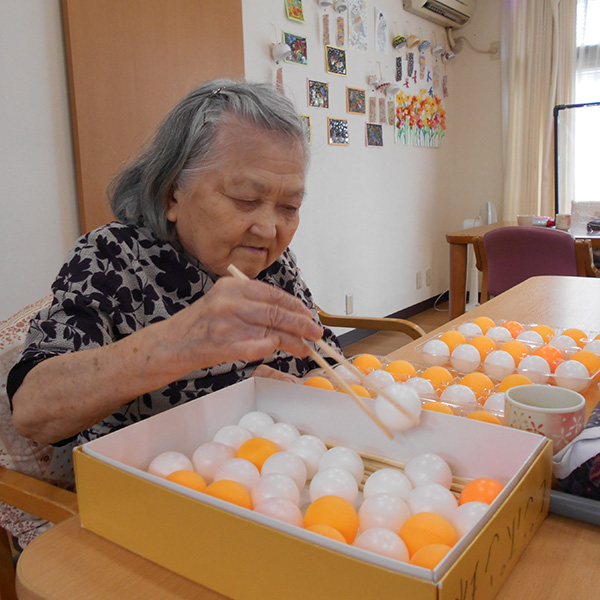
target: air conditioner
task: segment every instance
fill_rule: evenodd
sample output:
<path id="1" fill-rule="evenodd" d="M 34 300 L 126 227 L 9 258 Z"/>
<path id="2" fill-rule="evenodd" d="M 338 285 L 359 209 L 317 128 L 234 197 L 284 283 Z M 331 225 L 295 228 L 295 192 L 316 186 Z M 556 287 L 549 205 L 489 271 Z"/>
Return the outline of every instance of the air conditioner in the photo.
<path id="1" fill-rule="evenodd" d="M 459 28 L 467 24 L 474 13 L 476 0 L 403 0 L 403 8 L 407 11 L 445 27 Z"/>

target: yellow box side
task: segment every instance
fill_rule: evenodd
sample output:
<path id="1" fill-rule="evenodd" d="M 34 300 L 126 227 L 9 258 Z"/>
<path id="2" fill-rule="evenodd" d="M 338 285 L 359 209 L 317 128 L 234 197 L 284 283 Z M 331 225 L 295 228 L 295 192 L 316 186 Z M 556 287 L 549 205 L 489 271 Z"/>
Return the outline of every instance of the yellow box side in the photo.
<path id="1" fill-rule="evenodd" d="M 478 535 L 441 580 L 440 600 L 451 600 L 473 598 L 480 600 L 491 600 L 495 597 L 533 536 L 540 526 L 548 513 L 550 500 L 550 488 L 552 473 L 552 446 L 549 441 L 494 517 Z"/>
<path id="2" fill-rule="evenodd" d="M 179 574 L 237 600 L 263 600 L 267 598 L 284 598 L 288 600 L 329 600 L 333 598 L 356 599 L 392 597 L 396 600 L 438 600 L 438 589 L 435 584 L 372 565 L 203 503 L 124 472 L 76 449 L 75 457 L 81 523 L 84 527 Z"/>

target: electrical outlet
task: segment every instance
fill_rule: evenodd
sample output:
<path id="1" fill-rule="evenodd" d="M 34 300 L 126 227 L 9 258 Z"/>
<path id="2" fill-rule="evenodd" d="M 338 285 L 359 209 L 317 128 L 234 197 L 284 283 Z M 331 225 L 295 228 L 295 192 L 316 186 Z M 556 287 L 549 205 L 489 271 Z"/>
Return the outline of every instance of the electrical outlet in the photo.
<path id="1" fill-rule="evenodd" d="M 346 315 L 351 315 L 353 312 L 353 294 L 346 294 L 345 299 L 345 305 Z"/>
<path id="2" fill-rule="evenodd" d="M 490 52 L 490 60 L 500 60 L 501 56 L 499 55 L 501 54 L 500 49 L 500 41 L 490 42 L 489 54 Z"/>
<path id="3" fill-rule="evenodd" d="M 422 285 L 422 271 L 421 273 L 420 271 L 416 273 L 416 290 L 421 289 Z"/>
<path id="4" fill-rule="evenodd" d="M 432 280 L 432 272 L 431 268 L 426 270 L 426 275 L 425 273 L 426 281 L 426 285 L 427 287 L 431 286 Z"/>

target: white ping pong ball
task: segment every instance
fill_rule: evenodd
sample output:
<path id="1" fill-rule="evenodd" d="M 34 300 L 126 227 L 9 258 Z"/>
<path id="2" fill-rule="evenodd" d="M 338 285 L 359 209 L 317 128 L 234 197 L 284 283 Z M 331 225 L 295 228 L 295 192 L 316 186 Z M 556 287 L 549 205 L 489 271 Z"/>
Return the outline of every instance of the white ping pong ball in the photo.
<path id="1" fill-rule="evenodd" d="M 450 351 L 448 346 L 444 341 L 437 339 L 433 340 L 430 340 L 424 344 L 422 351 L 423 359 L 426 364 L 431 366 L 436 365 L 445 365 L 450 355 Z"/>
<path id="2" fill-rule="evenodd" d="M 335 467 L 332 467 L 321 470 L 319 470 L 313 478 L 309 486 L 309 493 L 310 501 L 313 502 L 323 496 L 333 495 L 343 498 L 354 505 L 358 497 L 358 485 L 353 475 L 345 469 Z"/>
<path id="3" fill-rule="evenodd" d="M 289 446 L 297 439 L 300 437 L 300 433 L 296 427 L 290 424 L 284 422 L 280 422 L 272 425 L 264 431 L 262 437 L 270 440 L 278 446 L 280 450 L 288 450 Z"/>
<path id="4" fill-rule="evenodd" d="M 389 385 L 395 383 L 395 379 L 391 373 L 382 369 L 377 369 L 372 371 L 366 376 L 365 383 L 368 387 L 377 387 L 385 389 Z"/>
<path id="5" fill-rule="evenodd" d="M 235 450 L 230 446 L 217 442 L 211 441 L 203 444 L 197 448 L 192 456 L 192 461 L 194 470 L 205 479 L 206 483 L 210 484 L 213 480 L 216 471 L 218 467 L 235 456 Z"/>
<path id="6" fill-rule="evenodd" d="M 422 512 L 432 512 L 450 520 L 458 506 L 458 501 L 451 491 L 446 487 L 437 483 L 428 483 L 414 488 L 407 499 L 407 503 L 412 513 L 414 514 Z"/>
<path id="7" fill-rule="evenodd" d="M 425 397 L 437 399 L 437 395 L 434 387 L 431 382 L 421 377 L 413 377 L 407 380 L 404 384 L 414 388 L 421 397 Z"/>
<path id="8" fill-rule="evenodd" d="M 254 509 L 255 512 L 271 517 L 283 522 L 300 527 L 303 525 L 303 516 L 298 506 L 292 501 L 286 498 L 270 497 L 260 502 Z"/>
<path id="9" fill-rule="evenodd" d="M 335 373 L 348 384 L 360 384 L 361 380 L 357 369 L 353 368 L 351 369 L 344 365 L 338 364 L 334 369 Z"/>
<path id="10" fill-rule="evenodd" d="M 556 367 L 555 374 L 555 380 L 557 385 L 574 391 L 581 391 L 589 384 L 589 372 L 586 366 L 575 360 L 565 360 Z"/>
<path id="11" fill-rule="evenodd" d="M 238 425 L 226 425 L 219 430 L 213 437 L 213 441 L 222 443 L 233 447 L 236 452 L 243 443 L 252 437 L 250 431 Z"/>
<path id="12" fill-rule="evenodd" d="M 577 350 L 578 348 L 577 343 L 570 336 L 562 335 L 558 335 L 552 339 L 548 344 L 562 351 Z"/>
<path id="13" fill-rule="evenodd" d="M 484 404 L 485 409 L 489 411 L 502 413 L 503 414 L 505 410 L 505 392 L 496 392 L 498 393 L 491 394 L 486 400 Z"/>
<path id="14" fill-rule="evenodd" d="M 260 473 L 264 476 L 273 473 L 277 473 L 287 475 L 292 478 L 300 490 L 305 486 L 307 477 L 307 470 L 302 458 L 290 452 L 285 452 L 276 453 L 267 458 L 262 467 Z"/>
<path id="15" fill-rule="evenodd" d="M 293 479 L 286 475 L 273 473 L 261 477 L 257 483 L 253 488 L 251 492 L 252 506 L 255 507 L 268 498 L 284 498 L 291 501 L 298 507 L 300 500 L 300 493 L 298 488 Z"/>
<path id="16" fill-rule="evenodd" d="M 526 330 L 518 334 L 516 340 L 523 342 L 527 344 L 536 346 L 540 346 L 544 344 L 544 340 L 542 336 L 536 331 L 530 330 Z"/>
<path id="17" fill-rule="evenodd" d="M 467 322 L 460 325 L 457 329 L 462 334 L 467 337 L 474 337 L 479 336 L 484 334 L 480 326 L 475 323 L 471 322 Z"/>
<path id="18" fill-rule="evenodd" d="M 253 463 L 248 460 L 240 458 L 232 458 L 221 465 L 216 469 L 213 481 L 228 480 L 236 481 L 244 486 L 250 492 L 260 479 L 261 473 Z"/>
<path id="19" fill-rule="evenodd" d="M 156 456 L 150 463 L 147 469 L 148 473 L 162 477 L 166 477 L 175 471 L 184 470 L 193 470 L 193 465 L 189 458 L 182 453 L 174 451 L 166 451 Z"/>
<path id="20" fill-rule="evenodd" d="M 410 559 L 407 547 L 398 534 L 383 528 L 373 528 L 361 533 L 354 541 L 353 546 L 399 561 L 406 562 Z"/>
<path id="21" fill-rule="evenodd" d="M 385 528 L 398 533 L 406 520 L 411 516 L 411 512 L 406 502 L 398 496 L 387 494 L 377 494 L 364 500 L 359 509 L 358 514 L 360 531 L 364 531 L 375 528 Z"/>
<path id="22" fill-rule="evenodd" d="M 411 386 L 406 383 L 395 383 L 389 386 L 385 389 L 385 393 L 392 398 L 405 410 L 402 411 L 397 408 L 387 399 L 380 395 L 376 398 L 375 405 L 375 413 L 379 418 L 391 431 L 400 432 L 407 430 L 418 424 L 421 412 L 421 403 L 419 394 L 415 388 Z M 414 381 L 414 378 L 407 381 Z"/>
<path id="23" fill-rule="evenodd" d="M 414 487 L 431 483 L 437 483 L 449 489 L 452 484 L 452 472 L 450 467 L 446 461 L 438 455 L 433 453 L 423 453 L 414 457 L 408 461 L 405 467 L 404 472 Z"/>
<path id="24" fill-rule="evenodd" d="M 551 373 L 551 368 L 547 360 L 541 356 L 535 355 L 531 355 L 523 358 L 519 364 L 518 369 L 518 373 L 526 376 L 535 384 L 542 384 L 547 382 Z"/>
<path id="25" fill-rule="evenodd" d="M 449 520 L 455 528 L 459 537 L 463 536 L 475 525 L 480 521 L 489 509 L 489 505 L 482 502 L 468 502 L 459 506 Z"/>
<path id="26" fill-rule="evenodd" d="M 379 494 L 391 494 L 406 499 L 413 488 L 412 484 L 406 475 L 398 469 L 390 468 L 383 468 L 377 470 L 369 476 L 364 485 L 363 492 L 364 500 L 372 496 Z"/>
<path id="27" fill-rule="evenodd" d="M 494 326 L 487 330 L 486 336 L 492 339 L 497 342 L 504 342 L 509 341 L 513 339 L 511 333 L 505 327 L 499 326 Z"/>
<path id="28" fill-rule="evenodd" d="M 585 344 L 584 349 L 585 350 L 590 351 L 598 355 L 600 355 L 600 339 L 595 339 Z"/>
<path id="29" fill-rule="evenodd" d="M 477 398 L 472 389 L 465 385 L 461 384 L 454 384 L 447 387 L 442 393 L 440 397 L 440 401 L 450 404 L 459 406 L 472 407 L 478 406 Z"/>
<path id="30" fill-rule="evenodd" d="M 321 470 L 333 467 L 337 467 L 348 470 L 354 477 L 358 485 L 364 476 L 364 464 L 362 459 L 358 453 L 351 448 L 341 446 L 337 446 L 328 450 L 321 459 L 319 465 L 319 470 Z"/>
<path id="31" fill-rule="evenodd" d="M 451 365 L 457 370 L 466 373 L 473 371 L 479 366 L 481 360 L 481 356 L 477 348 L 469 344 L 461 344 L 454 349 L 451 355 Z"/>
<path id="32" fill-rule="evenodd" d="M 300 457 L 303 461 L 305 465 L 307 473 L 307 479 L 312 479 L 318 470 L 320 460 L 327 450 L 326 446 L 320 439 L 315 436 L 309 435 L 302 435 L 289 446 L 288 451 Z"/>
<path id="33" fill-rule="evenodd" d="M 494 350 L 488 354 L 484 361 L 483 369 L 488 376 L 501 379 L 513 373 L 516 367 L 514 359 L 511 354 L 504 350 Z M 506 330 L 509 334 L 510 338 L 510 333 Z"/>
<path id="34" fill-rule="evenodd" d="M 253 437 L 263 437 L 263 434 L 266 429 L 274 424 L 273 418 L 269 415 L 261 411 L 252 411 L 247 413 L 241 417 L 237 424 L 250 432 Z"/>

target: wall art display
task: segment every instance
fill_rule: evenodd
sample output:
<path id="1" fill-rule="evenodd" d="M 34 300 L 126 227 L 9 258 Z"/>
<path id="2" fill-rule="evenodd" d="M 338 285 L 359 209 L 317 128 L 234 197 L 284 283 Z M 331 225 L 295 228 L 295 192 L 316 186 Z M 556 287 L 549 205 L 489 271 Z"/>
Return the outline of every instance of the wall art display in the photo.
<path id="1" fill-rule="evenodd" d="M 386 100 L 385 97 L 381 97 L 380 99 L 379 97 L 379 122 L 383 124 L 385 124 L 387 120 Z"/>
<path id="2" fill-rule="evenodd" d="M 347 98 L 346 96 L 347 111 L 348 113 L 357 114 L 366 114 L 366 90 L 362 89 L 347 87 Z"/>
<path id="3" fill-rule="evenodd" d="M 370 147 L 383 147 L 383 128 L 381 124 L 370 123 L 366 123 L 366 145 Z"/>
<path id="4" fill-rule="evenodd" d="M 346 50 L 332 46 L 325 46 L 326 58 L 326 69 L 328 73 L 346 76 L 347 75 L 346 54 Z"/>
<path id="5" fill-rule="evenodd" d="M 375 96 L 370 96 L 369 99 L 368 117 L 369 121 L 375 122 L 377 119 L 377 100 Z"/>
<path id="6" fill-rule="evenodd" d="M 394 100 L 388 100 L 387 103 L 387 123 L 392 126 L 394 126 L 395 122 L 395 104 Z"/>
<path id="7" fill-rule="evenodd" d="M 312 136 L 311 119 L 309 115 L 308 115 L 303 114 L 299 115 L 301 120 L 304 127 L 306 137 L 308 145 L 309 144 L 311 144 L 312 140 Z"/>
<path id="8" fill-rule="evenodd" d="M 433 147 L 440 147 L 445 134 L 446 126 L 446 113 L 442 105 L 442 100 L 432 89 L 428 90 L 422 89 L 416 94 L 407 93 L 401 90 L 396 97 L 396 139 L 400 144 Z"/>
<path id="9" fill-rule="evenodd" d="M 387 53 L 388 41 L 388 22 L 387 15 L 381 10 L 375 7 L 375 44 L 377 52 L 381 54 Z"/>
<path id="10" fill-rule="evenodd" d="M 304 16 L 303 11 L 302 0 L 285 0 L 286 14 L 288 19 L 300 22 L 304 22 Z"/>
<path id="11" fill-rule="evenodd" d="M 355 50 L 366 52 L 368 47 L 367 38 L 367 23 L 366 4 L 365 0 L 349 0 L 348 5 L 348 41 L 349 47 Z"/>
<path id="12" fill-rule="evenodd" d="M 329 89 L 327 83 L 307 79 L 308 99 L 308 107 L 329 108 Z"/>
<path id="13" fill-rule="evenodd" d="M 408 53 L 407 54 L 407 74 L 408 78 L 413 76 L 414 64 L 414 53 L 410 52 Z"/>
<path id="14" fill-rule="evenodd" d="M 348 145 L 349 143 L 348 121 L 345 119 L 340 119 L 328 118 L 328 143 L 331 145 Z"/>
<path id="15" fill-rule="evenodd" d="M 307 41 L 305 37 L 300 36 L 287 32 L 283 32 L 283 42 L 289 45 L 292 51 L 290 57 L 285 59 L 285 62 L 303 65 L 307 65 Z"/>
<path id="16" fill-rule="evenodd" d="M 336 46 L 345 46 L 345 20 L 343 16 L 338 16 L 336 20 Z"/>
<path id="17" fill-rule="evenodd" d="M 403 77 L 402 62 L 402 57 L 398 56 L 400 57 L 396 57 L 395 66 L 395 81 L 397 82 L 402 81 Z"/>
<path id="18" fill-rule="evenodd" d="M 322 42 L 324 46 L 329 45 L 330 43 L 329 19 L 329 14 L 325 13 L 322 17 Z"/>

